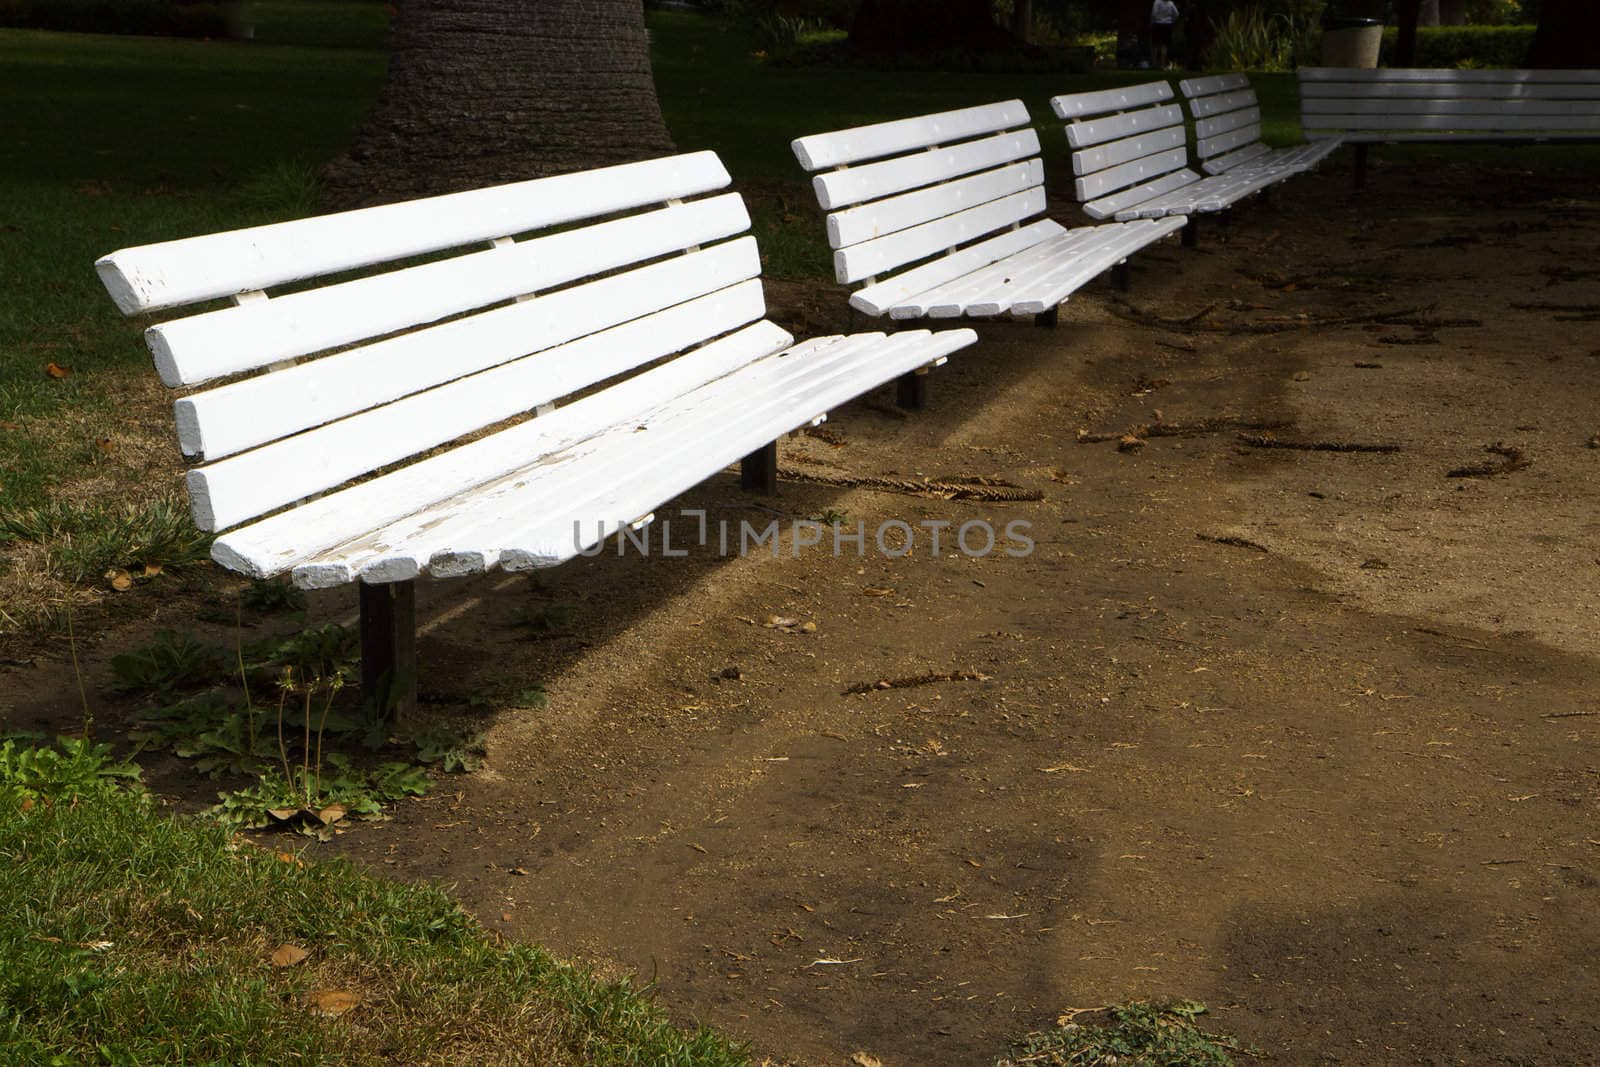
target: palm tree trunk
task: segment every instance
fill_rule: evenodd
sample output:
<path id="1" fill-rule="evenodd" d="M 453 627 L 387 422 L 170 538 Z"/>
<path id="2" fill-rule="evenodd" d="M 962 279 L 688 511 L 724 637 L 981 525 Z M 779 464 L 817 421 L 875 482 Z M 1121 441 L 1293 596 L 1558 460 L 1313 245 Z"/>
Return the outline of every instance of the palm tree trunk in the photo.
<path id="1" fill-rule="evenodd" d="M 399 0 L 388 78 L 351 149 L 324 171 L 325 197 L 334 207 L 393 201 L 661 155 L 674 150 L 655 93 L 640 0 Z"/>
<path id="2" fill-rule="evenodd" d="M 1600 68 L 1600 6 L 1592 0 L 1541 0 L 1538 27 L 1526 61 L 1527 66 L 1538 68 Z"/>

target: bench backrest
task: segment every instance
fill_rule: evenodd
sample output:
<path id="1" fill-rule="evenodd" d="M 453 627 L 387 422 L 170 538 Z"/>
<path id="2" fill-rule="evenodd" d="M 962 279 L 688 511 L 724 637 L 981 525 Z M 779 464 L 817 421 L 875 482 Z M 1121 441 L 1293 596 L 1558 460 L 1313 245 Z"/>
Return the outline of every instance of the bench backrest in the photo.
<path id="1" fill-rule="evenodd" d="M 1600 70 L 1500 70 L 1300 68 L 1299 73 L 1303 127 L 1309 139 L 1343 136 L 1349 139 L 1381 140 L 1388 133 L 1466 137 L 1548 139 L 1600 137 Z"/>
<path id="2" fill-rule="evenodd" d="M 1164 80 L 1129 87 L 1057 96 L 1050 101 L 1055 115 L 1065 121 L 1074 179 L 1075 196 L 1092 218 L 1102 219 L 1200 180 L 1188 167 L 1184 117 L 1170 85 Z"/>
<path id="3" fill-rule="evenodd" d="M 1182 80 L 1179 85 L 1195 121 L 1196 157 L 1208 174 L 1221 174 L 1271 151 L 1261 140 L 1261 112 L 1255 92 L 1244 73 L 1233 73 Z"/>
<path id="4" fill-rule="evenodd" d="M 822 171 L 813 178 L 813 188 L 827 216 L 827 231 L 839 283 L 871 281 L 899 268 L 951 252 L 987 234 L 1011 228 L 1046 209 L 1039 141 L 1023 103 L 1011 101 L 803 137 L 791 143 L 796 157 L 807 171 Z"/>
<path id="5" fill-rule="evenodd" d="M 187 475 L 195 521 L 204 530 L 224 530 L 552 403 L 680 352 L 671 365 L 692 378 L 705 352 L 703 373 L 713 377 L 793 343 L 787 334 L 766 322 L 758 253 L 738 194 L 713 195 L 731 182 L 716 154 L 703 152 L 122 250 L 100 259 L 96 269 L 121 310 L 130 314 L 228 298 L 229 305 L 150 326 L 145 335 L 163 382 L 172 387 L 205 386 L 175 402 L 180 447 L 198 466 Z M 482 483 L 517 467 L 484 462 Z M 481 483 L 438 485 L 438 500 Z"/>

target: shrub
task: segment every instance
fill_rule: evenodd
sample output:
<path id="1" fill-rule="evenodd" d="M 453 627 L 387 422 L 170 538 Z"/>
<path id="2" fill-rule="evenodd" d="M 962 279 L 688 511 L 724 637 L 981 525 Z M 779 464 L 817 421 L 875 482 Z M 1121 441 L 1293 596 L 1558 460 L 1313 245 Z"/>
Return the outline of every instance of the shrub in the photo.
<path id="1" fill-rule="evenodd" d="M 76 32 L 196 37 L 223 37 L 229 35 L 233 20 L 227 5 L 216 0 L 0 0 L 0 26 Z"/>
<path id="2" fill-rule="evenodd" d="M 1536 28 L 1530 25 L 1507 26 L 1447 26 L 1419 28 L 1415 65 L 1421 67 L 1447 68 L 1462 67 L 1485 68 L 1517 68 L 1523 66 Z M 1398 40 L 1398 29 L 1388 28 L 1385 33 L 1380 63 L 1391 63 Z"/>

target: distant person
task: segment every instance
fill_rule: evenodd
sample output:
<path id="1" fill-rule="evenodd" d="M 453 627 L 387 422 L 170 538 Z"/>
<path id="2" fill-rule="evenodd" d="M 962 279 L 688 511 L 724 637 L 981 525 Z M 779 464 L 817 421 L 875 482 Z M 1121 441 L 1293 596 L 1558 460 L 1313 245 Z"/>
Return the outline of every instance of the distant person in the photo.
<path id="1" fill-rule="evenodd" d="M 1171 41 L 1175 24 L 1180 15 L 1179 7 L 1171 0 L 1154 0 L 1151 15 L 1151 64 L 1154 69 L 1166 70 L 1168 61 L 1168 51 Z"/>

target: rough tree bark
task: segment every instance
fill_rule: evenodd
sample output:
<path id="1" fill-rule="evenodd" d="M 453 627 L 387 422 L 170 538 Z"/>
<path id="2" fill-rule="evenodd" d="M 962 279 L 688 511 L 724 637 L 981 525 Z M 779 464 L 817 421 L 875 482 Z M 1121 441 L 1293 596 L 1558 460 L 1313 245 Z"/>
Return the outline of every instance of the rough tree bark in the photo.
<path id="1" fill-rule="evenodd" d="M 1537 30 L 1526 60 L 1527 66 L 1538 68 L 1600 68 L 1600 4 L 1592 0 L 1541 0 Z"/>
<path id="2" fill-rule="evenodd" d="M 1440 0 L 1420 0 L 1418 22 L 1419 26 L 1431 27 L 1441 25 L 1441 5 Z"/>
<path id="3" fill-rule="evenodd" d="M 1467 0 L 1440 0 L 1439 5 L 1440 25 L 1458 26 L 1466 24 L 1467 10 Z"/>
<path id="4" fill-rule="evenodd" d="M 640 0 L 398 0 L 388 77 L 352 148 L 324 173 L 325 197 L 335 207 L 391 201 L 662 155 L 674 150 L 654 90 Z"/>
<path id="5" fill-rule="evenodd" d="M 1396 67 L 1410 67 L 1415 65 L 1417 34 L 1421 11 L 1422 0 L 1398 0 L 1398 35 L 1392 65 Z"/>
<path id="6" fill-rule="evenodd" d="M 925 0 L 862 0 L 850 29 L 849 45 L 854 52 L 870 55 L 952 51 L 983 52 L 1007 51 L 1016 45 L 1011 37 L 993 18 L 990 0 L 941 0 L 936 4 Z"/>

